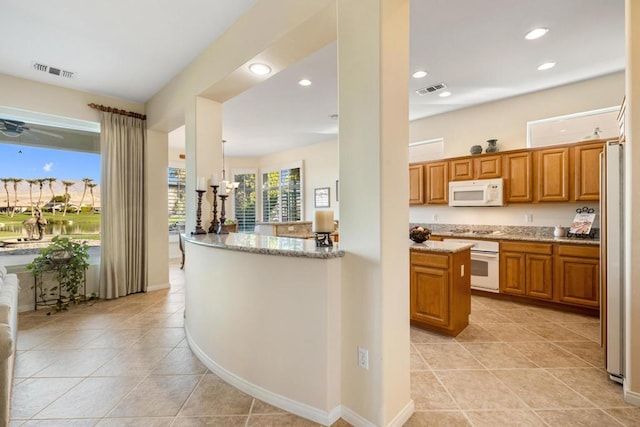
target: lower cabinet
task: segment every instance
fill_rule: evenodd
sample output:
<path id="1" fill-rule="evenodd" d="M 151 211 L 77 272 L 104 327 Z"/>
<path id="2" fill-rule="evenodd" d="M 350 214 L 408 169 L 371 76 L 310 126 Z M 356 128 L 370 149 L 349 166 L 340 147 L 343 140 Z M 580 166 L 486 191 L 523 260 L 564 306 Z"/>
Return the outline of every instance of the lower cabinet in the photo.
<path id="1" fill-rule="evenodd" d="M 590 308 L 598 308 L 600 304 L 600 286 L 599 247 L 582 245 L 533 243 L 521 242 L 503 242 L 500 247 L 500 292 L 505 294 L 521 296 Z"/>
<path id="2" fill-rule="evenodd" d="M 410 318 L 411 324 L 440 333 L 453 336 L 458 335 L 468 324 L 468 317 L 470 313 L 470 251 L 454 253 L 438 253 L 422 251 L 410 251 Z"/>

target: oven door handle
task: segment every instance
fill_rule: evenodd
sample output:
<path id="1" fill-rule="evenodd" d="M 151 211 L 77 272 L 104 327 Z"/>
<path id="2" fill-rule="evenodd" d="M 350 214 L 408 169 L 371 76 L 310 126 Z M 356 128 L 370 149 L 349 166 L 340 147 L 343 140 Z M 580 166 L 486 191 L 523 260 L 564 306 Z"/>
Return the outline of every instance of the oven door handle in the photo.
<path id="1" fill-rule="evenodd" d="M 471 253 L 472 257 L 479 257 L 489 259 L 496 259 L 498 258 L 498 254 L 490 254 L 479 252 L 473 252 Z"/>

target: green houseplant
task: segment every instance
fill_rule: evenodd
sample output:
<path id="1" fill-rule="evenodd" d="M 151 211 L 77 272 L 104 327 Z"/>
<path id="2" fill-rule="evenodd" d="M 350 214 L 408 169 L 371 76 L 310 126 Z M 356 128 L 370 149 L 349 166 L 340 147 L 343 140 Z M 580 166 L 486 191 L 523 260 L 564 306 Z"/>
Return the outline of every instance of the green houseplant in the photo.
<path id="1" fill-rule="evenodd" d="M 78 242 L 64 236 L 55 236 L 52 240 L 50 245 L 41 249 L 39 255 L 25 267 L 33 273 L 35 281 L 36 293 L 39 300 L 38 304 L 45 305 L 53 305 L 56 311 L 67 310 L 69 305 L 87 301 L 84 288 L 80 289 L 85 283 L 85 272 L 89 265 L 88 245 L 84 242 Z M 56 282 L 52 287 L 47 287 L 43 279 L 43 273 L 51 272 Z"/>

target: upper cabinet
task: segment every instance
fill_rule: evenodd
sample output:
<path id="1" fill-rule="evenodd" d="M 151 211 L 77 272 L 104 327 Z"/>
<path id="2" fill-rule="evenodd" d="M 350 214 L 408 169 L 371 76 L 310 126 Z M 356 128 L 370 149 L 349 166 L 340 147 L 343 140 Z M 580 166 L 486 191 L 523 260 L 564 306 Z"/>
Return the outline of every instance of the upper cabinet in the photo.
<path id="1" fill-rule="evenodd" d="M 598 201 L 600 198 L 600 176 L 599 171 L 600 159 L 600 155 L 603 151 L 603 143 L 593 143 L 574 147 L 574 165 L 575 201 Z"/>
<path id="2" fill-rule="evenodd" d="M 569 147 L 560 148 L 544 149 L 535 152 L 537 163 L 537 188 L 536 201 L 543 202 L 548 202 L 569 201 Z"/>
<path id="3" fill-rule="evenodd" d="M 448 190 L 449 174 L 448 170 L 449 165 L 448 161 L 429 163 L 425 165 L 426 200 L 426 204 L 448 204 Z"/>
<path id="4" fill-rule="evenodd" d="M 474 179 L 487 179 L 502 178 L 502 159 L 501 155 L 492 155 L 490 156 L 486 156 L 478 157 L 474 158 L 474 166 L 475 174 Z"/>
<path id="5" fill-rule="evenodd" d="M 533 198 L 532 183 L 533 179 L 532 160 L 532 152 L 520 152 L 518 153 L 508 154 L 504 155 L 505 172 L 503 177 L 505 182 L 505 200 L 507 203 L 522 202 L 532 202 Z"/>
<path id="6" fill-rule="evenodd" d="M 409 165 L 409 204 L 411 205 L 424 204 L 424 165 L 420 164 L 415 165 Z"/>
<path id="7" fill-rule="evenodd" d="M 473 158 L 466 158 L 462 159 L 451 160 L 449 163 L 450 177 L 450 181 L 459 181 L 470 180 L 474 179 L 474 165 Z"/>

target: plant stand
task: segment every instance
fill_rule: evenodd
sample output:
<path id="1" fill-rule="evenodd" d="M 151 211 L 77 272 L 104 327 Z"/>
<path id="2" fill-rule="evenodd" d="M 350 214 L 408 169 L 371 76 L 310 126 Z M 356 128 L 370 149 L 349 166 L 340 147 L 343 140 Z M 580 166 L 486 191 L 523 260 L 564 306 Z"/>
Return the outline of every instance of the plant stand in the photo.
<path id="1" fill-rule="evenodd" d="M 69 263 L 70 259 L 61 259 L 63 258 L 48 261 L 42 264 L 42 270 L 34 275 L 34 310 L 38 310 L 38 307 L 47 307 L 60 306 L 62 299 L 69 297 L 62 294 L 62 287 L 59 280 L 57 287 L 57 299 L 53 294 L 50 290 L 44 287 L 44 277 L 45 273 L 53 273 L 46 276 L 60 277 L 64 273 L 66 265 Z M 81 301 L 86 301 L 86 273 L 87 269 L 85 266 L 83 273 L 83 278 L 81 286 L 81 291 L 77 297 Z"/>

